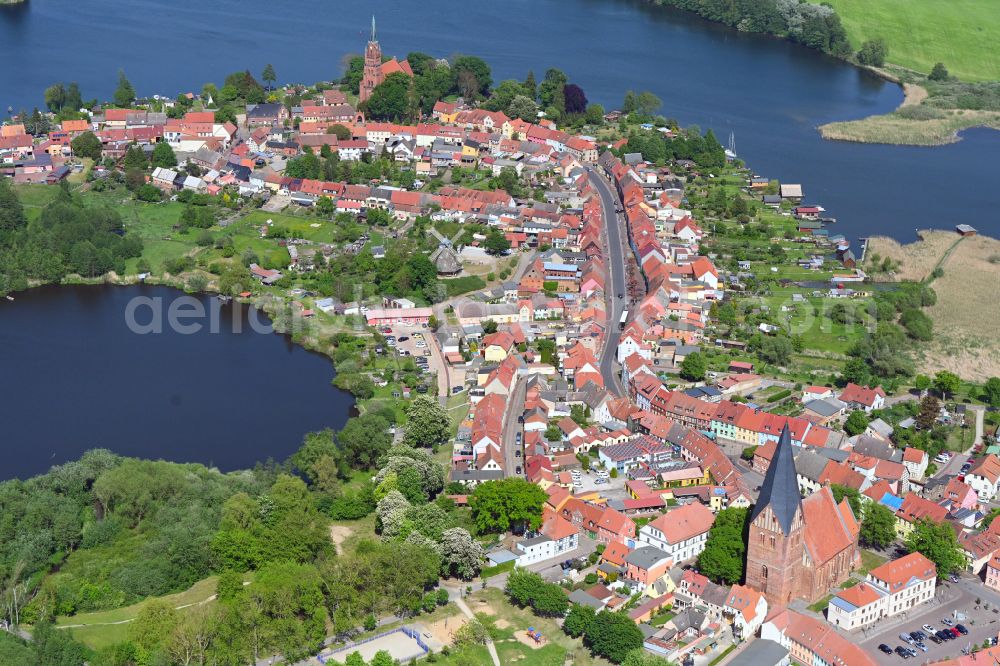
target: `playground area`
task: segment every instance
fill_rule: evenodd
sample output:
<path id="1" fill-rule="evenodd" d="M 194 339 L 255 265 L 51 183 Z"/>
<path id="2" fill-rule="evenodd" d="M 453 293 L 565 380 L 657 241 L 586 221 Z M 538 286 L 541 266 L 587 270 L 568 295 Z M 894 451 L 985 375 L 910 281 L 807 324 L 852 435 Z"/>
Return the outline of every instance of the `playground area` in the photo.
<path id="1" fill-rule="evenodd" d="M 533 649 L 539 649 L 545 644 L 546 640 L 542 633 L 533 627 L 528 627 L 527 631 L 515 631 L 513 635 L 516 640 L 525 645 Z"/>
<path id="2" fill-rule="evenodd" d="M 388 652 L 394 660 L 404 663 L 424 656 L 433 648 L 428 644 L 435 641 L 422 635 L 424 629 L 419 625 L 410 625 L 379 634 L 334 650 L 321 653 L 316 658 L 319 663 L 332 665 L 344 663 L 349 655 L 355 651 L 359 652 L 366 662 L 371 661 L 377 652 L 382 651 Z"/>

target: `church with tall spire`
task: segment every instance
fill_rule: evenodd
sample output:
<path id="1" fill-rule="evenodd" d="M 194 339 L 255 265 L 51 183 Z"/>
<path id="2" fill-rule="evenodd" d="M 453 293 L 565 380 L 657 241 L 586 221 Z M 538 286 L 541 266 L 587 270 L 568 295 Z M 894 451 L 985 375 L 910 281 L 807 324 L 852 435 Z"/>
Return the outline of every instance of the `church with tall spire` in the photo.
<path id="1" fill-rule="evenodd" d="M 746 584 L 764 594 L 770 606 L 786 606 L 796 598 L 812 602 L 821 598 L 847 578 L 860 562 L 858 546 L 859 523 L 846 499 L 837 504 L 829 487 L 825 487 L 803 499 L 800 493 L 790 432 L 785 425 L 750 517 L 746 570 Z"/>
<path id="2" fill-rule="evenodd" d="M 370 98 L 375 88 L 384 81 L 387 76 L 393 73 L 402 73 L 412 78 L 413 72 L 407 60 L 398 61 L 395 57 L 383 62 L 381 48 L 377 37 L 375 19 L 372 15 L 371 34 L 365 50 L 363 75 L 360 85 L 359 98 L 362 103 Z"/>

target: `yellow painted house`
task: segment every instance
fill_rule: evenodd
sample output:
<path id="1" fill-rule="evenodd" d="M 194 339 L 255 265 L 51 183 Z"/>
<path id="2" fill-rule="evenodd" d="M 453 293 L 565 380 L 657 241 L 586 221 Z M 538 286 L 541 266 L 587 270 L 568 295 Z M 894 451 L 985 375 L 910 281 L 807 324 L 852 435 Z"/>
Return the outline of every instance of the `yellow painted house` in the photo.
<path id="1" fill-rule="evenodd" d="M 478 149 L 474 146 L 464 144 L 462 148 L 462 158 L 478 159 L 479 155 Z"/>

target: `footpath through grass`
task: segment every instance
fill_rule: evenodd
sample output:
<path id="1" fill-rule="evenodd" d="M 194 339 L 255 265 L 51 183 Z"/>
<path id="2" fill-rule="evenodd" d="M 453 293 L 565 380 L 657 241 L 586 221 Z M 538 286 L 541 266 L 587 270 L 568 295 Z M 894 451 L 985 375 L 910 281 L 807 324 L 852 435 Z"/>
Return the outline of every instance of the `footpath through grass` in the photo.
<path id="1" fill-rule="evenodd" d="M 151 597 L 141 602 L 117 609 L 60 617 L 56 621 L 56 626 L 71 630 L 75 639 L 95 650 L 127 640 L 128 625 L 137 617 L 141 610 L 155 600 L 162 600 L 183 612 L 187 608 L 207 603 L 213 603 L 218 579 L 215 575 L 196 582 L 185 591 L 160 597 Z"/>

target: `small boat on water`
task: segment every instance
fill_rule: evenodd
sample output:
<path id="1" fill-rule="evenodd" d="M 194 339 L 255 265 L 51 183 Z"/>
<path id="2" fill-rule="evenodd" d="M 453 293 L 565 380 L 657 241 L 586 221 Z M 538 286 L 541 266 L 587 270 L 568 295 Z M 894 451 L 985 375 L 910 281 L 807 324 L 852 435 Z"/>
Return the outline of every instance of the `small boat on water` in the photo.
<path id="1" fill-rule="evenodd" d="M 6 295 L 5 297 L 8 301 L 12 301 L 13 302 L 15 300 L 13 296 L 11 295 Z"/>

